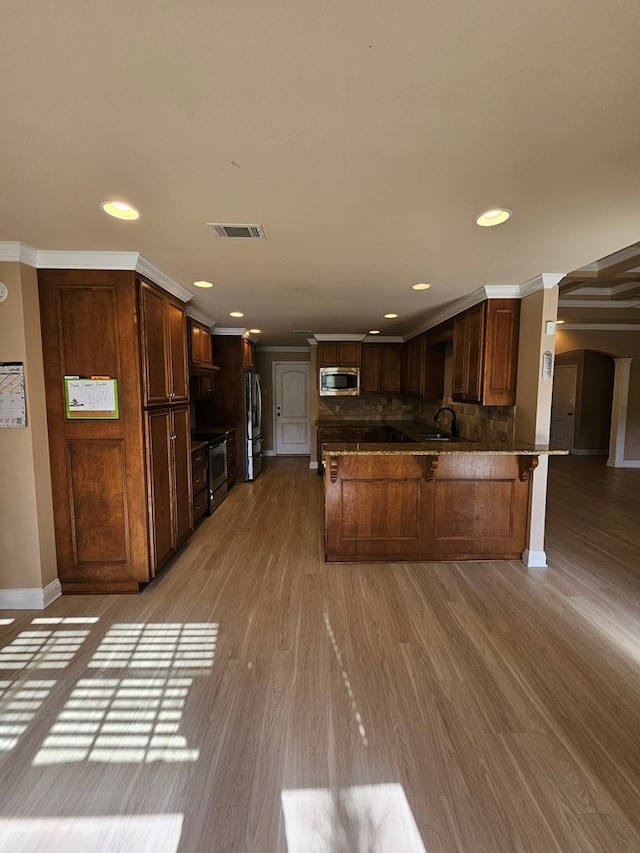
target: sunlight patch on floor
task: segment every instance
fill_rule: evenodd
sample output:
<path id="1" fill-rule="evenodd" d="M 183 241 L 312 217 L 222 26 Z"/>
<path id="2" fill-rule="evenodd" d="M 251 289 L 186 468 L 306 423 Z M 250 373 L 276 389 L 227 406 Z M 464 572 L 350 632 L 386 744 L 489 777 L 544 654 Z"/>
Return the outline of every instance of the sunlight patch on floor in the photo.
<path id="1" fill-rule="evenodd" d="M 0 850 L 16 853 L 88 853 L 92 851 L 108 851 L 114 853 L 121 851 L 131 851 L 137 853 L 176 853 L 182 832 L 183 814 L 162 814 L 160 815 L 83 817 L 69 817 L 26 819 L 0 819 Z"/>
<path id="2" fill-rule="evenodd" d="M 281 794 L 288 853 L 399 853 L 427 853 L 402 786 L 398 784 L 381 784 L 349 787 L 336 793 L 323 789 L 285 790 Z"/>
<path id="3" fill-rule="evenodd" d="M 168 678 L 134 679 L 80 679 L 79 680 L 33 761 L 33 765 L 43 765 L 87 761 L 107 763 L 150 763 L 156 761 L 176 762 L 197 761 L 200 751 L 187 748 L 186 739 L 178 733 L 185 702 L 193 679 Z"/>

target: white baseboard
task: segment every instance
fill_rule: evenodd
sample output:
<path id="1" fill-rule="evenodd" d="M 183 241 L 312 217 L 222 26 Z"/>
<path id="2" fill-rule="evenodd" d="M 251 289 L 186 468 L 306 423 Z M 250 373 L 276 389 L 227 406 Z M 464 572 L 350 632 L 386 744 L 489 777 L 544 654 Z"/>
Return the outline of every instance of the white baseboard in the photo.
<path id="1" fill-rule="evenodd" d="M 262 454 L 266 457 L 275 457 L 277 453 L 273 450 L 264 450 Z"/>
<path id="2" fill-rule="evenodd" d="M 616 463 L 609 460 L 607 462 L 607 466 L 618 468 L 640 468 L 640 460 L 620 460 Z"/>
<path id="3" fill-rule="evenodd" d="M 57 578 L 44 588 L 8 589 L 0 590 L 0 610 L 43 610 L 56 599 L 61 596 L 61 585 Z"/>
<path id="4" fill-rule="evenodd" d="M 548 564 L 547 563 L 546 552 L 541 550 L 539 551 L 531 551 L 526 548 L 521 557 L 522 561 L 527 567 L 536 568 L 546 568 Z"/>
<path id="5" fill-rule="evenodd" d="M 608 449 L 574 449 L 569 452 L 573 455 L 590 456 L 603 456 L 608 455 Z"/>

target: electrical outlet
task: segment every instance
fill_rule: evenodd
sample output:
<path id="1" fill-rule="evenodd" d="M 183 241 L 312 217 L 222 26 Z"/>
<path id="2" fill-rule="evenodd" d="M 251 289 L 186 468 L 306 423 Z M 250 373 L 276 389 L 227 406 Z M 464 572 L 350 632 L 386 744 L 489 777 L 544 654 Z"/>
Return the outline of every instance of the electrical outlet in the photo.
<path id="1" fill-rule="evenodd" d="M 340 412 L 341 406 L 340 408 L 340 404 L 335 404 L 335 413 Z"/>
<path id="2" fill-rule="evenodd" d="M 382 412 L 383 410 L 383 406 L 378 404 L 377 409 L 378 412 Z"/>

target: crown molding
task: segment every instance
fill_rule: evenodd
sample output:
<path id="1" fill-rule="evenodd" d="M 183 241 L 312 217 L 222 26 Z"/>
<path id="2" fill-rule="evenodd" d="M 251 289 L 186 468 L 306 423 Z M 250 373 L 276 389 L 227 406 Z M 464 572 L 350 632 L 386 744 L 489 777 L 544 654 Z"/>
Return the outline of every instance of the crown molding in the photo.
<path id="1" fill-rule="evenodd" d="M 213 335 L 236 336 L 244 336 L 247 331 L 246 328 L 230 327 L 216 327 L 213 331 Z"/>
<path id="2" fill-rule="evenodd" d="M 189 304 L 186 309 L 186 315 L 208 327 L 212 330 L 216 323 L 211 317 L 203 312 L 195 306 L 191 304 Z"/>
<path id="3" fill-rule="evenodd" d="M 401 343 L 405 340 L 402 336 L 382 335 L 365 335 L 362 343 Z"/>
<path id="4" fill-rule="evenodd" d="M 39 269 L 90 269 L 113 270 L 131 270 L 143 275 L 184 302 L 189 302 L 194 295 L 174 280 L 138 252 L 98 251 L 37 250 L 19 242 L 0 242 L 0 261 L 20 262 Z"/>
<path id="5" fill-rule="evenodd" d="M 318 342 L 330 342 L 334 341 L 341 342 L 361 342 L 365 336 L 364 334 L 335 334 L 315 334 L 314 337 Z"/>
<path id="6" fill-rule="evenodd" d="M 22 263 L 29 266 L 37 267 L 37 251 L 28 245 L 15 241 L 0 242 L 0 262 L 13 262 Z"/>
<path id="7" fill-rule="evenodd" d="M 564 273 L 543 273 L 519 285 L 520 294 L 520 298 L 523 298 L 541 290 L 546 290 L 553 289 L 565 277 Z"/>
<path id="8" fill-rule="evenodd" d="M 558 306 L 564 308 L 586 308 L 609 309 L 613 309 L 636 308 L 640 307 L 640 300 L 639 298 L 624 300 L 587 300 L 559 299 Z"/>
<path id="9" fill-rule="evenodd" d="M 634 323 L 570 323 L 568 322 L 563 324 L 558 331 L 570 330 L 591 331 L 626 331 L 631 332 L 636 331 L 640 331 L 640 322 Z"/>

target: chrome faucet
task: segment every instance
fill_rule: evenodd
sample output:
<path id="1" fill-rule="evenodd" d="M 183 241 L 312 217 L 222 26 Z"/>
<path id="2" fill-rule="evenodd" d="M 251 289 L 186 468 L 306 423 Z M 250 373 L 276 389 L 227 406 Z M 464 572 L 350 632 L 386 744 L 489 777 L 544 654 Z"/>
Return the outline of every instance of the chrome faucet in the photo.
<path id="1" fill-rule="evenodd" d="M 447 411 L 451 413 L 451 424 L 450 433 L 452 437 L 457 437 L 458 434 L 457 429 L 456 413 L 452 408 L 448 407 L 442 407 L 437 410 L 434 416 L 434 421 L 439 429 L 441 428 L 439 419 L 442 412 Z"/>

